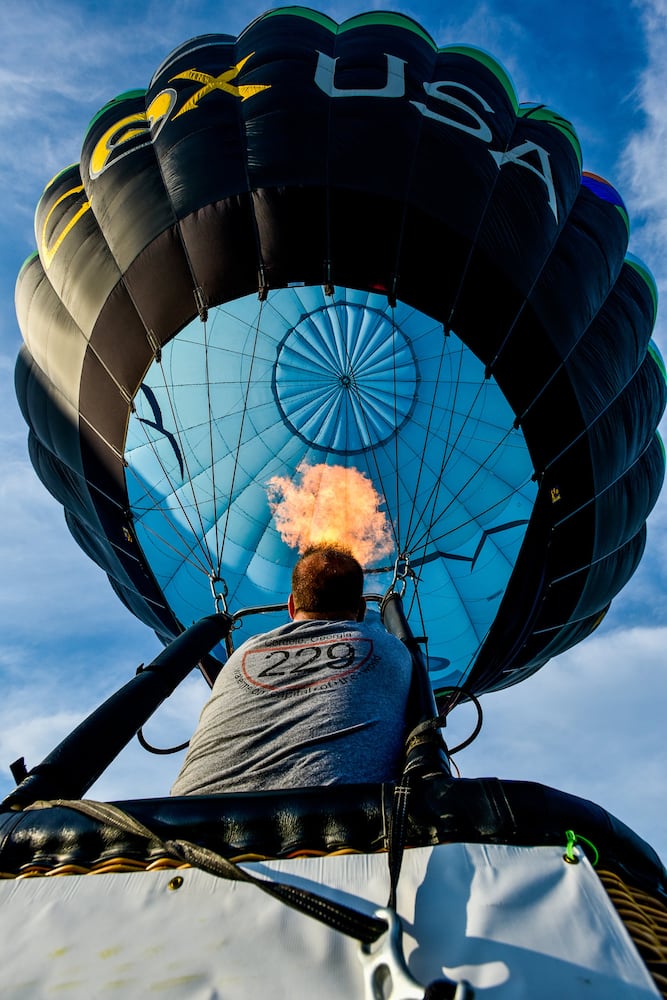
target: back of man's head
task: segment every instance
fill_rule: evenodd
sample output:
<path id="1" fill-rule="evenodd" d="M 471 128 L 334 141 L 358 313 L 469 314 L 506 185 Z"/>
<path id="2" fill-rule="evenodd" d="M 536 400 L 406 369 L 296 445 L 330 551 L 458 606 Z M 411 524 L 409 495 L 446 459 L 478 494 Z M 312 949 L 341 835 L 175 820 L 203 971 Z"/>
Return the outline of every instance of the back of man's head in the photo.
<path id="1" fill-rule="evenodd" d="M 295 612 L 310 616 L 320 615 L 326 618 L 354 619 L 363 618 L 364 609 L 363 594 L 363 569 L 348 549 L 333 545 L 316 545 L 306 550 L 295 566 L 292 576 L 292 596 Z"/>

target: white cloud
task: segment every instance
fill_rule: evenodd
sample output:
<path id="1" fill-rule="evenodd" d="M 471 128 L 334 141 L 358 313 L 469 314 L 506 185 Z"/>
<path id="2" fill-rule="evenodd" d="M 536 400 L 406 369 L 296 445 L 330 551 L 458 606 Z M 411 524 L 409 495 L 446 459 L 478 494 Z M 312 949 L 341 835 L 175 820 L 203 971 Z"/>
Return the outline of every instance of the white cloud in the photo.
<path id="1" fill-rule="evenodd" d="M 32 708 L 23 713 L 0 711 L 1 734 L 0 739 L 0 774 L 7 779 L 9 788 L 13 783 L 9 777 L 9 764 L 21 757 L 25 757 L 27 766 L 32 766 L 45 757 L 81 719 L 75 712 L 62 711 L 56 712 L 47 711 L 43 714 L 34 714 Z"/>
<path id="2" fill-rule="evenodd" d="M 108 603 L 115 601 L 103 572 L 86 559 L 70 537 L 67 530 L 62 509 L 40 483 L 28 461 L 5 458 L 0 485 L 0 505 L 4 513 L 0 525 L 0 547 L 3 563 L 3 572 L 0 576 L 0 617 L 15 629 L 19 623 L 38 619 L 42 627 L 52 635 L 59 635 L 72 626 L 72 616 L 79 616 L 91 632 L 95 623 L 103 621 L 107 613 L 106 604 L 99 595 L 108 593 Z"/>
<path id="3" fill-rule="evenodd" d="M 465 778 L 491 773 L 506 778 L 541 782 L 598 803 L 642 835 L 663 857 L 667 856 L 667 836 L 663 822 L 667 748 L 663 737 L 667 680 L 664 651 L 667 645 L 667 628 L 610 628 L 549 663 L 533 677 L 511 689 L 484 697 L 485 727 L 475 743 L 456 758 Z M 471 708 L 465 708 L 468 725 L 472 719 Z M 462 736 L 461 725 L 451 735 Z"/>
<path id="4" fill-rule="evenodd" d="M 34 767 L 92 712 L 133 677 L 139 658 L 148 663 L 162 648 L 155 638 L 119 608 L 111 606 L 105 625 L 92 634 L 85 626 L 77 633 L 76 616 L 64 615 L 67 625 L 60 638 L 51 637 L 40 621 L 37 635 L 32 646 L 23 631 L 15 642 L 4 642 L 0 655 L 0 674 L 3 680 L 3 697 L 0 703 L 0 799 L 15 786 L 8 765 L 22 756 L 29 770 Z M 133 739 L 87 794 L 92 798 L 130 798 L 167 795 L 185 752 L 175 755 L 150 755 Z M 209 689 L 196 669 L 159 708 L 146 725 L 145 736 L 149 744 L 162 749 L 180 745 L 191 737 Z"/>
<path id="5" fill-rule="evenodd" d="M 647 66 L 638 84 L 637 97 L 645 117 L 645 126 L 630 138 L 622 163 L 629 186 L 626 196 L 631 215 L 640 220 L 633 242 L 654 272 L 660 288 L 664 291 L 667 284 L 667 266 L 665 255 L 667 244 L 667 179 L 664 168 L 667 157 L 667 121 L 665 117 L 665 94 L 667 90 L 667 6 L 663 0 L 636 0 L 645 30 L 647 53 Z"/>

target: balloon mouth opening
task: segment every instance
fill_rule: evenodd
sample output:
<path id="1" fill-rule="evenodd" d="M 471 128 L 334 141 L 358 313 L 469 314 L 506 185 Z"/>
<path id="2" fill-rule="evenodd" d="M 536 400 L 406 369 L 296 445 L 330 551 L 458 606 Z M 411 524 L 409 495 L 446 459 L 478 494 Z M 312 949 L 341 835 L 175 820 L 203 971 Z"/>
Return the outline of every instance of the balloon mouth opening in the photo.
<path id="1" fill-rule="evenodd" d="M 206 325 L 197 318 L 166 344 L 145 375 L 129 422 L 125 450 L 127 487 L 137 541 L 169 605 L 181 622 L 196 620 L 210 607 L 210 578 L 223 580 L 227 588 L 230 614 L 286 600 L 298 551 L 323 542 L 347 546 L 365 568 L 370 597 L 392 586 L 398 555 L 411 561 L 405 607 L 417 634 L 429 635 L 428 655 L 434 682 L 456 683 L 465 677 L 495 617 L 523 541 L 537 489 L 524 437 L 497 383 L 452 330 L 446 336 L 441 323 L 399 300 L 392 306 L 384 295 L 337 286 L 331 299 L 320 284 L 271 290 L 263 302 L 254 294 L 210 308 Z M 265 627 L 266 616 L 255 616 L 249 629 Z"/>

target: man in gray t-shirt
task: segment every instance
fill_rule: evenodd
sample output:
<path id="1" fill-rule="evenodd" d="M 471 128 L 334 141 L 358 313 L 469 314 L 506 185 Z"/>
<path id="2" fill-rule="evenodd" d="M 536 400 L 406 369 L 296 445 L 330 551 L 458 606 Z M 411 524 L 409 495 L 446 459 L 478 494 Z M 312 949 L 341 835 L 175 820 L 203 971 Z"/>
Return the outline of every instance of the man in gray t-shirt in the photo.
<path id="1" fill-rule="evenodd" d="M 190 744 L 183 767 L 171 790 L 174 795 L 289 788 L 344 783 L 387 781 L 396 779 L 403 747 L 406 705 L 411 675 L 411 657 L 405 646 L 376 620 L 365 620 L 362 568 L 349 552 L 329 545 L 310 548 L 295 566 L 288 606 L 291 622 L 248 640 L 233 653 L 218 676 Z"/>

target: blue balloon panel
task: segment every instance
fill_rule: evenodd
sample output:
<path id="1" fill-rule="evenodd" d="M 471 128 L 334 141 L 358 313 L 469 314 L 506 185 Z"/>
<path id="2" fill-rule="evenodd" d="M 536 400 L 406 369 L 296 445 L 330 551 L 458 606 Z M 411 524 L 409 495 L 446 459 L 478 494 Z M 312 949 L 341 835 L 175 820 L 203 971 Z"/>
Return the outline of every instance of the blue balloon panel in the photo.
<path id="1" fill-rule="evenodd" d="M 438 322 L 399 302 L 392 309 L 384 296 L 339 287 L 329 297 L 320 286 L 278 289 L 262 303 L 254 294 L 211 310 L 206 324 L 196 319 L 168 344 L 146 374 L 131 415 L 126 444 L 127 484 L 137 536 L 161 589 L 180 620 L 187 624 L 215 610 L 214 594 L 224 592 L 230 612 L 286 600 L 297 551 L 282 539 L 269 504 L 269 483 L 275 476 L 298 482 L 306 467 L 337 466 L 357 470 L 374 484 L 391 533 L 392 551 L 366 563 L 366 593 L 383 594 L 390 586 L 405 587 L 404 602 L 414 633 L 428 636 L 428 662 L 435 688 L 464 682 L 477 651 L 495 617 L 523 539 L 537 491 L 525 442 L 505 399 L 478 359 Z M 261 616 L 245 620 L 244 636 L 275 623 Z"/>

